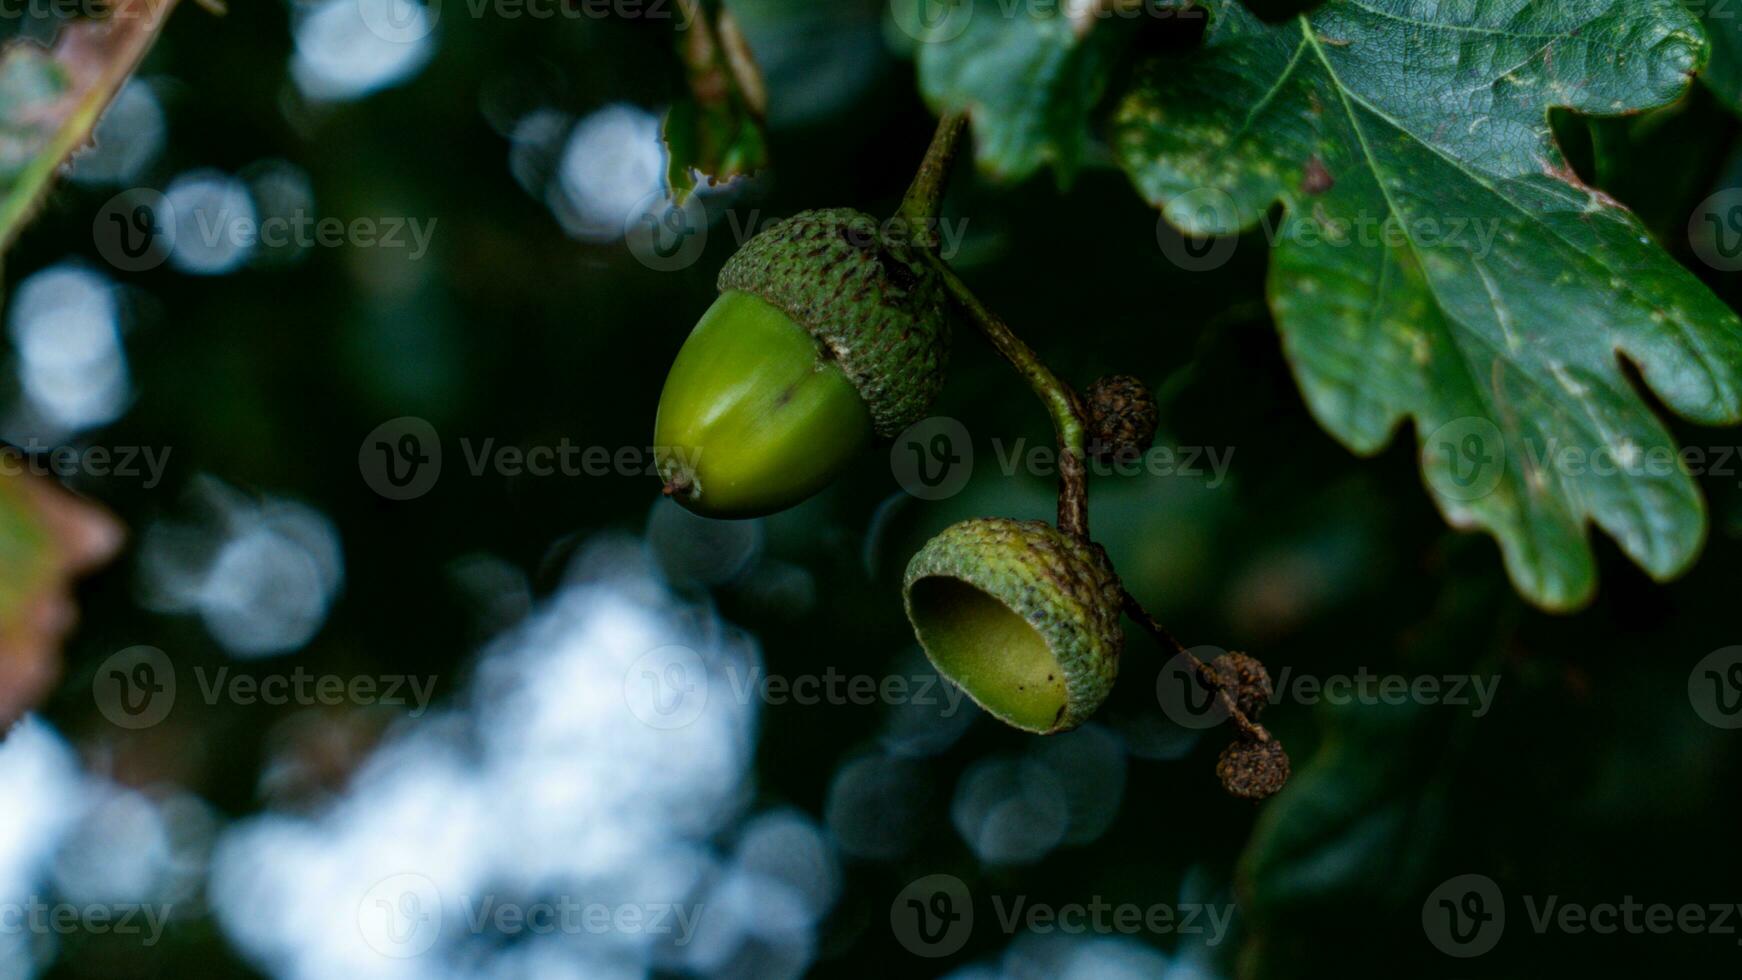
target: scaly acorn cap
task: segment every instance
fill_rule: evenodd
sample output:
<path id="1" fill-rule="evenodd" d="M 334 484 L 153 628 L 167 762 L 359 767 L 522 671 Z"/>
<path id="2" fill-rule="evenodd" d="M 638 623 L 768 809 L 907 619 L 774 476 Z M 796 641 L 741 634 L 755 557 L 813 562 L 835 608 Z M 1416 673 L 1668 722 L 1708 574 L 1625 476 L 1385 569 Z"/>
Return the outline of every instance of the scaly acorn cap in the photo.
<path id="1" fill-rule="evenodd" d="M 923 418 L 943 385 L 950 337 L 945 294 L 937 275 L 903 236 L 884 233 L 875 218 L 849 208 L 806 211 L 771 226 L 741 247 L 721 270 L 717 286 L 722 293 L 737 290 L 757 296 L 784 312 L 817 340 L 824 355 L 837 363 L 868 405 L 876 434 L 889 439 Z"/>
<path id="2" fill-rule="evenodd" d="M 922 646 L 939 672 L 995 717 L 1018 729 L 1047 735 L 1077 727 L 1096 711 L 1114 685 L 1124 639 L 1120 624 L 1121 588 L 1117 577 L 1099 546 L 1078 541 L 1043 522 L 989 518 L 959 522 L 932 539 L 912 559 L 905 574 L 904 593 L 907 612 Z"/>

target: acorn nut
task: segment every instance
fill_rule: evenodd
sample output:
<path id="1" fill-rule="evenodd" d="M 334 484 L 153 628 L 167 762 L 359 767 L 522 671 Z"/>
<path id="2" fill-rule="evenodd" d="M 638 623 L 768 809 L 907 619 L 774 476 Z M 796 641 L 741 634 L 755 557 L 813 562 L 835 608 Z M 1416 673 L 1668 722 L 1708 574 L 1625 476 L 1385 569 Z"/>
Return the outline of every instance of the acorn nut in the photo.
<path id="1" fill-rule="evenodd" d="M 655 427 L 656 463 L 667 493 L 693 512 L 713 517 L 752 518 L 785 509 L 816 493 L 833 480 L 873 437 L 891 438 L 924 416 L 943 384 L 949 336 L 944 293 L 936 274 L 900 236 L 885 235 L 874 218 L 851 209 L 808 211 L 773 225 L 744 245 L 723 267 L 718 283 L 721 293 L 681 348 L 662 392 Z"/>

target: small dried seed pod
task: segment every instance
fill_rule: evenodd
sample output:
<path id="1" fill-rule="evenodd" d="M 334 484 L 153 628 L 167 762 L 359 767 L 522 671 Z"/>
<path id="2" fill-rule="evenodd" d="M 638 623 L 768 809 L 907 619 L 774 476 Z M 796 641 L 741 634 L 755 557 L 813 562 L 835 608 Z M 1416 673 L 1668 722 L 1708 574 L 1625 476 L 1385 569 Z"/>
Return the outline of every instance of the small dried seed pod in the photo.
<path id="1" fill-rule="evenodd" d="M 1088 451 L 1098 462 L 1107 463 L 1135 460 L 1152 445 L 1159 421 L 1159 410 L 1154 396 L 1141 380 L 1127 375 L 1111 375 L 1096 380 L 1088 389 L 1085 401 L 1089 416 L 1088 434 Z"/>
<path id="2" fill-rule="evenodd" d="M 1223 686 L 1234 699 L 1239 709 L 1249 720 L 1256 721 L 1274 694 L 1273 683 L 1264 665 L 1254 657 L 1240 652 L 1234 652 L 1217 657 L 1210 666 L 1221 679 Z"/>
<path id="3" fill-rule="evenodd" d="M 1262 800 L 1279 791 L 1287 781 L 1291 772 L 1289 759 L 1281 744 L 1273 739 L 1264 741 L 1249 740 L 1243 738 L 1229 745 L 1220 755 L 1217 766 L 1217 775 L 1228 793 L 1250 800 Z"/>

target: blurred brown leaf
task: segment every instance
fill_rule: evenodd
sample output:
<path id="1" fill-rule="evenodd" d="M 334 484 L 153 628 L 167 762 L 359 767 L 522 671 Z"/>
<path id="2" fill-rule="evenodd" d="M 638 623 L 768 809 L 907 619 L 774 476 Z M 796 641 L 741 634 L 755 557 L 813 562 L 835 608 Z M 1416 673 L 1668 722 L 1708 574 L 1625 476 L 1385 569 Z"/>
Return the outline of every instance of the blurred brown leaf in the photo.
<path id="1" fill-rule="evenodd" d="M 71 495 L 48 480 L 32 476 L 0 474 L 0 731 L 40 700 L 60 674 L 59 646 L 77 616 L 69 591 L 73 578 L 107 563 L 118 550 L 125 536 L 121 524 L 105 510 Z"/>

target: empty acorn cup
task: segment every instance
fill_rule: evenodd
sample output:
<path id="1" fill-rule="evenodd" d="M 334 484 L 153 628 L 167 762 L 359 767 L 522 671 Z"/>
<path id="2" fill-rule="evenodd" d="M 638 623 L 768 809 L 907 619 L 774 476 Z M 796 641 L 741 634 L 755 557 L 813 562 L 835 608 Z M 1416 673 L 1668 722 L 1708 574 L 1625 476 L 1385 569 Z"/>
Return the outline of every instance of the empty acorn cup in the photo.
<path id="1" fill-rule="evenodd" d="M 1121 590 L 1117 576 L 1098 547 L 1071 538 L 1047 523 L 988 518 L 959 522 L 932 539 L 914 557 L 906 570 L 904 592 L 907 612 L 923 648 L 938 671 L 992 715 L 1018 729 L 1047 735 L 1078 727 L 1096 711 L 1114 685 L 1123 638 L 1120 626 Z"/>

